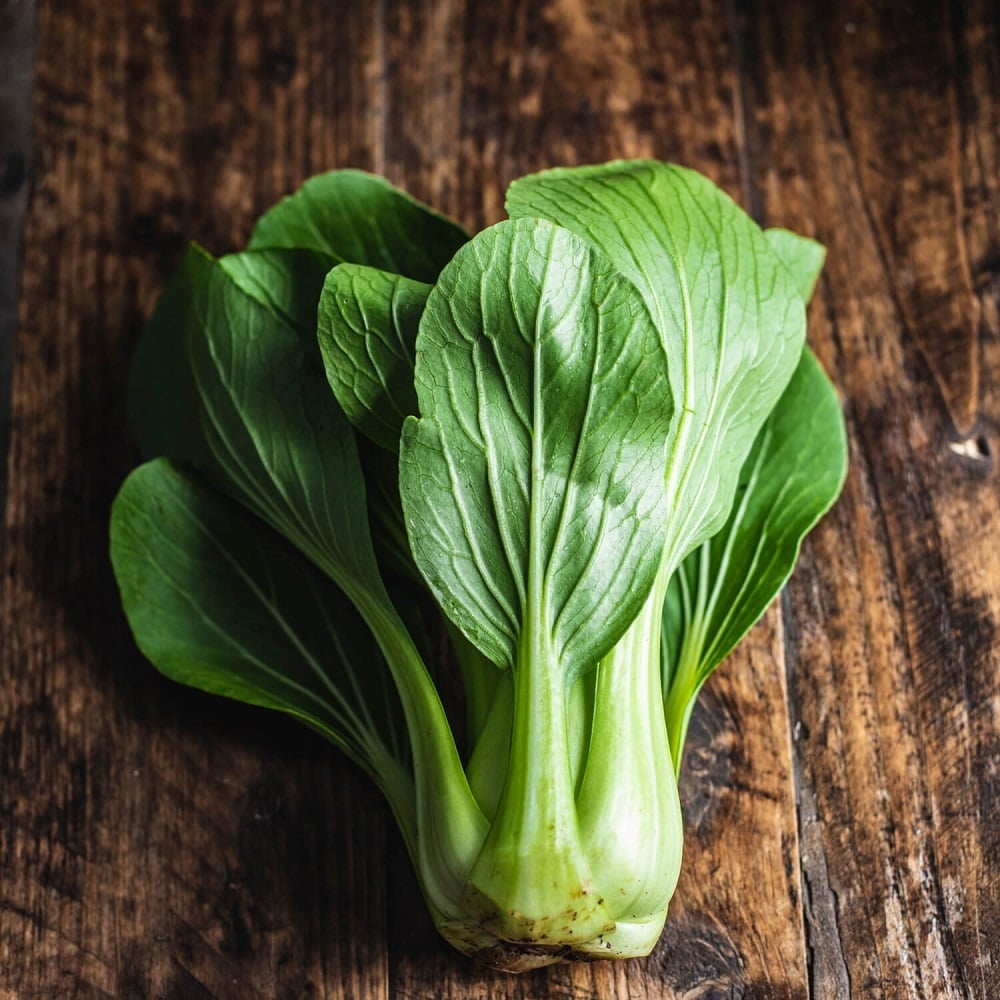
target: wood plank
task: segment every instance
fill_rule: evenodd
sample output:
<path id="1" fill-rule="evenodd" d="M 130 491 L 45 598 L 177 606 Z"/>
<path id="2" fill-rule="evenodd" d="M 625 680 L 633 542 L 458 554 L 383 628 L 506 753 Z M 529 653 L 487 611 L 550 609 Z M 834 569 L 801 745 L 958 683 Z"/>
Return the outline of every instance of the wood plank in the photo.
<path id="1" fill-rule="evenodd" d="M 6 525 L 9 543 L 4 568 L 0 771 L 4 776 L 0 809 L 0 966 L 9 996 L 201 997 L 387 996 L 384 898 L 384 809 L 367 783 L 325 745 L 287 725 L 163 683 L 136 653 L 118 612 L 107 556 L 107 513 L 112 494 L 135 457 L 123 434 L 123 390 L 126 359 L 139 329 L 188 235 L 220 252 L 245 239 L 253 216 L 293 182 L 257 167 L 261 149 L 267 149 L 285 98 L 264 98 L 301 81 L 270 48 L 282 30 L 295 45 L 288 58 L 306 65 L 313 9 L 228 3 L 215 6 L 87 3 L 47 4 L 42 11 L 34 127 L 39 159 L 26 234 Z M 313 83 L 335 91 L 356 72 L 353 54 L 340 49 Z M 288 149 L 276 160 L 297 179 L 314 169 L 304 150 Z"/>
<path id="2" fill-rule="evenodd" d="M 0 66 L 5 67 L 0 79 L 0 512 L 5 508 L 6 486 L 6 457 L 9 435 L 10 397 L 17 298 L 17 270 L 24 214 L 27 201 L 28 179 L 31 154 L 29 128 L 31 83 L 34 57 L 35 13 L 33 4 L 10 0 L 0 0 Z M 0 557 L 3 549 L 2 517 L 0 517 Z"/>
<path id="3" fill-rule="evenodd" d="M 1000 936 L 1000 803 L 997 768 L 1000 752 L 998 616 L 1000 612 L 1000 532 L 995 455 L 998 425 L 996 256 L 1000 177 L 997 148 L 997 24 L 985 4 L 913 6 L 851 3 L 824 12 L 755 10 L 746 23 L 750 101 L 758 110 L 747 137 L 756 199 L 767 214 L 781 212 L 829 245 L 829 257 L 811 334 L 844 394 L 851 433 L 851 476 L 837 511 L 809 541 L 784 605 L 796 745 L 812 983 L 815 996 L 986 998 L 1000 994 L 1000 971 L 993 944 Z"/>

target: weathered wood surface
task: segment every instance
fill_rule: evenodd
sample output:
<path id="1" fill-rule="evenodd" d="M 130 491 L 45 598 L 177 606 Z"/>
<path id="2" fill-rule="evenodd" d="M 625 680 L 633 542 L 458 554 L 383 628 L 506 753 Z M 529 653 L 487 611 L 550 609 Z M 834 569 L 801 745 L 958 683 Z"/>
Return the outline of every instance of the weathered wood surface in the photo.
<path id="1" fill-rule="evenodd" d="M 995 455 L 1000 441 L 1000 27 L 989 3 L 729 3 L 436 0 L 329 5 L 303 0 L 222 0 L 217 4 L 51 0 L 40 10 L 30 178 L 13 383 L 0 630 L 0 998 L 532 997 L 997 998 L 1000 986 L 1000 505 Z M 135 653 L 117 606 L 105 549 L 108 503 L 134 457 L 123 431 L 123 380 L 129 351 L 187 237 L 220 252 L 241 245 L 254 215 L 311 173 L 343 164 L 373 169 L 475 227 L 500 218 L 506 181 L 544 166 L 640 155 L 678 160 L 715 177 L 760 220 L 813 234 L 829 246 L 829 261 L 810 315 L 810 339 L 843 394 L 851 438 L 851 472 L 842 502 L 808 542 L 788 592 L 710 685 L 694 724 L 682 785 L 689 828 L 684 872 L 663 942 L 649 961 L 556 968 L 516 978 L 482 972 L 447 950 L 431 928 L 387 812 L 360 775 L 323 744 L 286 723 L 168 685 Z"/>
<path id="2" fill-rule="evenodd" d="M 3 510 L 6 491 L 6 457 L 9 429 L 11 370 L 16 314 L 17 265 L 22 220 L 26 201 L 30 141 L 29 134 L 29 99 L 33 61 L 35 20 L 33 4 L 27 0 L 0 0 L 0 140 L 0 511 Z M 0 515 L 0 552 L 2 548 L 3 527 Z"/>

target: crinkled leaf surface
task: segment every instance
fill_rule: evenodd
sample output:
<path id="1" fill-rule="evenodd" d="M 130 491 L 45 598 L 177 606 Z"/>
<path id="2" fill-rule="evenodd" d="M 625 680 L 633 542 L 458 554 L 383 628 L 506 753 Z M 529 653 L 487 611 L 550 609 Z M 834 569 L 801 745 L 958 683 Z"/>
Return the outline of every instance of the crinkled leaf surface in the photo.
<path id="1" fill-rule="evenodd" d="M 124 608 L 139 647 L 161 672 L 179 682 L 245 702 L 282 711 L 305 722 L 340 746 L 386 789 L 403 822 L 412 825 L 413 795 L 399 703 L 387 669 L 372 669 L 382 657 L 367 628 L 338 589 L 287 542 L 228 499 L 207 488 L 166 459 L 156 459 L 130 474 L 114 503 L 111 525 L 111 554 Z"/>
<path id="2" fill-rule="evenodd" d="M 789 274 L 758 227 L 725 193 L 695 171 L 653 161 L 621 161 L 598 166 L 550 170 L 515 181 L 507 191 L 507 212 L 513 217 L 542 217 L 566 227 L 606 253 L 617 268 L 633 282 L 645 300 L 668 354 L 671 384 L 677 408 L 668 461 L 667 488 L 671 503 L 667 541 L 667 562 L 671 568 L 698 543 L 717 532 L 729 514 L 741 466 L 762 423 L 787 384 L 800 356 L 806 327 L 803 305 Z"/>
<path id="3" fill-rule="evenodd" d="M 422 281 L 433 282 L 446 262 L 469 237 L 460 226 L 407 195 L 379 177 L 357 170 L 336 170 L 308 179 L 298 191 L 282 200 L 257 220 L 248 249 L 279 247 L 311 249 L 326 253 L 339 261 L 361 263 Z"/>
<path id="4" fill-rule="evenodd" d="M 519 220 L 486 229 L 456 255 L 429 296 L 417 339 L 416 383 L 421 416 L 404 424 L 400 462 L 401 493 L 414 557 L 443 608 L 469 639 L 499 666 L 514 665 L 526 618 L 567 666 L 567 677 L 592 665 L 618 639 L 643 603 L 657 571 L 667 511 L 663 491 L 664 445 L 673 407 L 659 338 L 641 298 L 604 255 L 568 231 L 539 220 Z"/>
<path id="5" fill-rule="evenodd" d="M 329 272 L 318 308 L 318 338 L 329 383 L 349 419 L 359 431 L 386 450 L 397 453 L 404 418 L 417 413 L 417 398 L 414 386 L 415 345 L 419 324 L 431 286 L 414 280 L 361 265 L 341 264 Z"/>

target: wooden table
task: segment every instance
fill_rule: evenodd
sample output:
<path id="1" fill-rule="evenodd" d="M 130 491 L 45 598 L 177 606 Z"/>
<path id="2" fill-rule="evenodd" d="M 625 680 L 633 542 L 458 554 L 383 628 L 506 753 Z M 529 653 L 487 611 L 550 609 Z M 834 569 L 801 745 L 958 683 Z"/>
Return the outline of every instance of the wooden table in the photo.
<path id="1" fill-rule="evenodd" d="M 1000 25 L 986 0 L 930 3 L 532 0 L 326 3 L 303 0 L 136 1 L 50 0 L 39 12 L 31 155 L 0 192 L 12 243 L 11 206 L 30 187 L 21 255 L 0 609 L 0 998 L 246 998 L 785 997 L 1000 998 L 1000 511 L 996 458 L 1000 436 Z M 841 391 L 850 434 L 851 471 L 841 502 L 810 539 L 787 592 L 708 687 L 697 714 L 682 783 L 688 828 L 684 871 L 663 940 L 650 960 L 552 969 L 515 978 L 482 971 L 451 952 L 432 930 L 387 811 L 359 773 L 322 742 L 277 719 L 169 685 L 135 651 L 117 603 L 106 552 L 108 504 L 136 457 L 124 434 L 123 391 L 129 351 L 188 238 L 219 253 L 242 245 L 256 214 L 311 173 L 346 164 L 373 169 L 475 228 L 501 218 L 504 184 L 534 168 L 626 156 L 653 156 L 692 165 L 720 182 L 759 220 L 817 236 L 830 254 L 810 316 L 810 341 Z M 2 3 L 7 38 L 28 36 L 29 0 Z"/>

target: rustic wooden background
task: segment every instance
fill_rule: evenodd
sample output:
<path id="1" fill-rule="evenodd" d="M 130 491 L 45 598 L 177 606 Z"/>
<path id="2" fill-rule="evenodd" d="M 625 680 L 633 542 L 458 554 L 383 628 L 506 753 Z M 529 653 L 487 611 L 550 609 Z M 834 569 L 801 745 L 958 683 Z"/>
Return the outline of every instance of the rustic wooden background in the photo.
<path id="1" fill-rule="evenodd" d="M 50 1 L 39 8 L 30 156 L 23 122 L 35 12 L 30 0 L 0 0 L 0 325 L 26 195 L 13 378 L 4 370 L 11 344 L 0 342 L 0 447 L 10 406 L 0 632 L 0 998 L 148 998 L 932 998 L 1000 998 L 1000 507 L 1000 27 L 995 3 L 965 2 L 670 0 L 435 0 L 323 3 L 318 0 Z M 123 431 L 123 389 L 129 349 L 188 238 L 221 252 L 241 245 L 256 214 L 311 173 L 348 164 L 375 170 L 476 228 L 501 217 L 505 182 L 542 166 L 642 155 L 675 160 L 709 173 L 763 223 L 787 225 L 824 241 L 830 258 L 810 314 L 810 340 L 842 392 L 851 437 L 851 471 L 841 503 L 809 540 L 788 592 L 706 690 L 682 779 L 688 831 L 684 872 L 662 944 L 648 961 L 556 968 L 516 978 L 484 972 L 450 951 L 431 929 L 386 809 L 358 773 L 317 739 L 273 718 L 169 685 L 136 654 L 117 605 L 106 552 L 108 503 L 135 456 Z"/>

